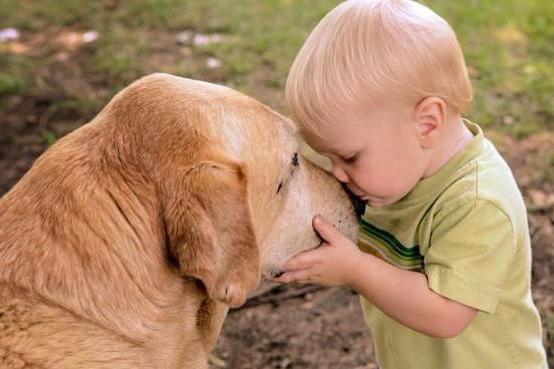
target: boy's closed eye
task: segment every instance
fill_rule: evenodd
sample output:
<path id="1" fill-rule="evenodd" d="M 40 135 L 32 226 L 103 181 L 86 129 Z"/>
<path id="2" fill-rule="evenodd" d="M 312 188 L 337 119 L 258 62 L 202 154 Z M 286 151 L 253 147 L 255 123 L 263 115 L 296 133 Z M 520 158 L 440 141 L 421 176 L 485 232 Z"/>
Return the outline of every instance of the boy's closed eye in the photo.
<path id="1" fill-rule="evenodd" d="M 359 153 L 354 154 L 349 156 L 341 156 L 340 159 L 345 163 L 351 164 L 355 162 L 358 158 L 359 157 Z"/>

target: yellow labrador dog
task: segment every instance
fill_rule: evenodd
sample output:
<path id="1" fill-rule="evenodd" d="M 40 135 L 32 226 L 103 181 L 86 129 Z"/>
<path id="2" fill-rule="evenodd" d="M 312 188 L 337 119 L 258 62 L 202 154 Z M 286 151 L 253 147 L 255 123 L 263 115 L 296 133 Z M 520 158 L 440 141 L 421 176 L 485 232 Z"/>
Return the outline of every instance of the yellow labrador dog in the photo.
<path id="1" fill-rule="evenodd" d="M 292 123 L 264 105 L 229 88 L 163 74 L 155 74 L 140 79 L 115 96 L 93 120 L 57 142 L 42 155 L 24 177 L 0 201 L 0 368 L 70 369 L 207 368 L 206 357 L 215 344 L 229 306 L 240 306 L 261 277 L 279 273 L 285 260 L 294 253 L 317 246 L 320 241 L 311 226 L 311 218 L 318 212 L 333 221 L 343 232 L 355 236 L 355 216 L 347 195 L 332 177 L 300 157 Z"/>

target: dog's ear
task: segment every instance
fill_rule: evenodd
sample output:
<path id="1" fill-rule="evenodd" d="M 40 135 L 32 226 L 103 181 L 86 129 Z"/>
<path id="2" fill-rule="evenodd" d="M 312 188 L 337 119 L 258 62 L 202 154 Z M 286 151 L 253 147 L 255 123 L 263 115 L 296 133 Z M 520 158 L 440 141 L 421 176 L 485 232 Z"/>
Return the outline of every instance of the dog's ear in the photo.
<path id="1" fill-rule="evenodd" d="M 178 261 L 181 274 L 201 279 L 210 297 L 231 306 L 238 306 L 244 304 L 248 292 L 255 288 L 258 283 L 260 275 L 260 264 L 259 251 L 253 227 L 247 189 L 247 179 L 244 166 L 224 155 L 217 155 L 215 158 L 201 161 L 182 169 L 182 173 L 172 173 L 171 188 L 164 194 L 164 217 L 169 245 L 169 252 Z"/>

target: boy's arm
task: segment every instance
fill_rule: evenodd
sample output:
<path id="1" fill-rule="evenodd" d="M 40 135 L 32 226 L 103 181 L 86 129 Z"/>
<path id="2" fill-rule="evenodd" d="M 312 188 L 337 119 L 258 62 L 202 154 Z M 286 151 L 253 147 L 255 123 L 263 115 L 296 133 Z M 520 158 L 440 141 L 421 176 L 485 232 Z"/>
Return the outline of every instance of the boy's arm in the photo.
<path id="1" fill-rule="evenodd" d="M 330 224 L 319 216 L 314 221 L 314 228 L 326 242 L 318 249 L 302 253 L 291 259 L 284 265 L 289 271 L 275 281 L 286 283 L 296 281 L 328 285 L 345 285 L 354 289 L 387 315 L 406 326 L 429 336 L 444 338 L 449 338 L 459 335 L 473 320 L 477 313 L 476 309 L 448 299 L 429 289 L 426 276 L 422 273 L 399 269 L 372 255 L 361 252 L 353 242 L 339 232 Z"/>
<path id="2" fill-rule="evenodd" d="M 350 286 L 386 314 L 400 323 L 406 326 L 429 336 L 444 338 L 451 338 L 460 334 L 473 321 L 478 311 L 473 308 L 443 297 L 430 289 L 425 274 L 416 272 L 399 269 L 372 255 L 358 251 L 359 255 L 351 270 Z"/>

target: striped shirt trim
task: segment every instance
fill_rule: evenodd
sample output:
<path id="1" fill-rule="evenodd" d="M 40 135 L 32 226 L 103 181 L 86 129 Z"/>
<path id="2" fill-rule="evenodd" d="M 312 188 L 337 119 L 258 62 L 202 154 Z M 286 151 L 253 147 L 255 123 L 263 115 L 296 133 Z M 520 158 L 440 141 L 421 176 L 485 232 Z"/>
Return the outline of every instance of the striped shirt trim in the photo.
<path id="1" fill-rule="evenodd" d="M 370 253 L 400 268 L 407 270 L 423 270 L 423 256 L 421 255 L 419 246 L 415 245 L 410 247 L 406 247 L 391 234 L 384 230 L 377 228 L 363 219 L 360 219 L 359 223 L 358 246 L 362 251 Z"/>

